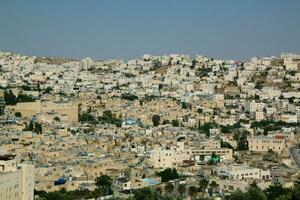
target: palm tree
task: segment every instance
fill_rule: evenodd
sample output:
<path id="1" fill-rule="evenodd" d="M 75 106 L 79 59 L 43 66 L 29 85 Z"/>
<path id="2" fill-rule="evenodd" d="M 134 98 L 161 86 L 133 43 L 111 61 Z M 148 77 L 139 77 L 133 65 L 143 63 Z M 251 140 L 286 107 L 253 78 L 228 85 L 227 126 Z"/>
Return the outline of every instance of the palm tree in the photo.
<path id="1" fill-rule="evenodd" d="M 186 186 L 183 184 L 179 184 L 177 187 L 177 190 L 180 194 L 182 199 L 184 193 L 186 192 Z"/>
<path id="2" fill-rule="evenodd" d="M 155 190 L 155 199 L 161 199 L 162 195 L 162 190 L 159 186 L 158 188 L 155 188 L 154 192 Z"/>
<path id="3" fill-rule="evenodd" d="M 189 195 L 190 195 L 193 200 L 197 194 L 198 190 L 196 186 L 190 186 L 189 189 Z"/>
<path id="4" fill-rule="evenodd" d="M 199 191 L 203 193 L 203 197 L 204 195 L 204 194 L 209 183 L 209 182 L 206 178 L 202 178 L 199 182 Z"/>
<path id="5" fill-rule="evenodd" d="M 174 185 L 171 183 L 167 183 L 165 186 L 165 192 L 166 192 L 170 195 L 172 195 L 174 190 Z"/>
<path id="6" fill-rule="evenodd" d="M 210 184 L 210 186 L 212 190 L 213 194 L 215 191 L 219 186 L 215 181 L 214 181 L 213 180 Z"/>
<path id="7" fill-rule="evenodd" d="M 96 188 L 93 192 L 93 198 L 97 199 L 98 198 L 101 196 L 101 190 L 98 188 Z"/>
<path id="8" fill-rule="evenodd" d="M 82 191 L 78 189 L 77 189 L 73 192 L 73 196 L 75 200 L 80 200 L 82 197 Z"/>

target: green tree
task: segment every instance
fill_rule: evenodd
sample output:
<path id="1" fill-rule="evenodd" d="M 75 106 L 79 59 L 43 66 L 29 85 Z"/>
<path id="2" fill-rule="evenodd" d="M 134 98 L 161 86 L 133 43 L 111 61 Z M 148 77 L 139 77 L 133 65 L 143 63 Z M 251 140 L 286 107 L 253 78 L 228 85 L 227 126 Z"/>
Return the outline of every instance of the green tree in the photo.
<path id="1" fill-rule="evenodd" d="M 171 180 L 177 179 L 179 178 L 179 174 L 177 172 L 175 168 L 174 169 L 168 168 L 164 170 L 156 174 L 161 177 L 162 182 L 167 182 Z"/>
<path id="2" fill-rule="evenodd" d="M 134 190 L 133 192 L 134 196 L 133 199 L 136 200 L 153 200 L 155 199 L 155 195 L 154 191 L 150 188 L 140 188 L 142 189 Z"/>
<path id="3" fill-rule="evenodd" d="M 170 121 L 168 120 L 163 120 L 163 124 L 162 122 L 163 125 L 170 124 Z"/>
<path id="4" fill-rule="evenodd" d="M 95 181 L 95 185 L 100 189 L 102 195 L 106 196 L 107 195 L 111 195 L 113 192 L 111 188 L 112 184 L 112 181 L 110 177 L 106 175 L 101 175 L 100 177 L 96 177 Z"/>
<path id="5" fill-rule="evenodd" d="M 262 89 L 262 87 L 263 87 L 261 82 L 257 82 L 254 88 L 257 89 Z"/>
<path id="6" fill-rule="evenodd" d="M 48 192 L 42 191 L 35 191 L 35 195 L 38 195 L 39 197 L 39 199 L 52 200 L 72 200 L 74 199 L 74 195 L 73 197 L 72 192 L 68 192 L 64 189 L 59 190 L 61 191 L 57 191 L 46 193 Z"/>
<path id="7" fill-rule="evenodd" d="M 217 188 L 218 190 L 219 185 L 214 181 L 212 181 L 209 185 L 212 191 L 212 193 L 216 192 Z"/>
<path id="8" fill-rule="evenodd" d="M 33 132 L 34 131 L 36 133 L 41 134 L 42 132 L 42 125 L 40 123 L 36 122 L 34 128 Z"/>
<path id="9" fill-rule="evenodd" d="M 190 106 L 190 104 L 185 102 L 181 102 L 182 109 L 188 109 Z"/>
<path id="10" fill-rule="evenodd" d="M 238 189 L 239 190 L 237 190 L 232 193 L 231 194 L 228 199 L 229 200 L 249 200 L 249 196 L 245 193 Z"/>
<path id="11" fill-rule="evenodd" d="M 22 94 L 24 93 L 20 92 L 17 97 L 17 102 L 35 102 L 35 99 L 30 95 Z"/>
<path id="12" fill-rule="evenodd" d="M 111 111 L 110 110 L 106 110 L 104 111 L 103 112 L 103 116 L 102 114 L 103 118 L 109 119 L 113 118 L 113 115 Z"/>
<path id="13" fill-rule="evenodd" d="M 22 117 L 22 114 L 20 112 L 16 112 L 15 115 L 15 117 Z"/>
<path id="14" fill-rule="evenodd" d="M 274 199 L 277 200 L 291 200 L 295 199 L 296 200 L 296 198 L 294 198 L 292 199 L 291 195 L 281 195 L 278 197 Z"/>
<path id="15" fill-rule="evenodd" d="M 290 196 L 292 200 L 300 200 L 300 179 L 297 179 L 299 180 L 294 182 L 294 186 L 292 190 L 291 189 L 291 193 Z"/>
<path id="16" fill-rule="evenodd" d="M 174 189 L 174 185 L 172 183 L 168 183 L 165 185 L 165 189 L 166 193 L 170 194 L 172 196 Z"/>
<path id="17" fill-rule="evenodd" d="M 40 82 L 38 82 L 37 87 L 38 92 L 41 92 Z"/>
<path id="18" fill-rule="evenodd" d="M 161 187 L 157 187 L 157 189 L 156 187 L 154 191 L 155 193 L 155 199 L 162 199 L 162 191 Z"/>
<path id="19" fill-rule="evenodd" d="M 95 123 L 96 121 L 95 117 L 92 115 L 88 113 L 81 113 L 83 114 L 79 115 L 79 121 L 83 123 Z"/>
<path id="20" fill-rule="evenodd" d="M 122 94 L 121 97 L 123 99 L 130 101 L 137 100 L 138 98 L 139 97 L 133 94 L 127 93 L 126 94 Z"/>
<path id="21" fill-rule="evenodd" d="M 188 191 L 190 196 L 191 196 L 192 199 L 195 199 L 196 195 L 197 195 L 198 191 L 197 187 L 192 185 L 192 186 L 189 187 L 189 191 Z"/>
<path id="22" fill-rule="evenodd" d="M 172 121 L 172 125 L 175 127 L 179 127 L 179 121 L 177 119 L 173 119 Z"/>
<path id="23" fill-rule="evenodd" d="M 261 188 L 251 186 L 248 191 L 249 197 L 250 200 L 267 200 L 267 196 L 265 194 L 262 190 L 259 189 Z"/>
<path id="24" fill-rule="evenodd" d="M 14 105 L 18 102 L 17 101 L 16 97 L 11 90 L 7 91 L 8 90 L 4 91 L 4 100 L 6 105 Z"/>
<path id="25" fill-rule="evenodd" d="M 1 104 L 0 105 L 0 116 L 4 115 L 5 113 L 5 105 Z"/>
<path id="26" fill-rule="evenodd" d="M 50 87 L 48 87 L 44 90 L 44 94 L 50 94 L 52 90 L 53 91 L 54 90 Z"/>
<path id="27" fill-rule="evenodd" d="M 33 131 L 34 130 L 34 126 L 33 121 L 30 121 L 28 128 L 28 131 Z"/>
<path id="28" fill-rule="evenodd" d="M 182 184 L 180 184 L 177 186 L 177 190 L 181 197 L 182 198 L 186 191 L 186 185 Z"/>
<path id="29" fill-rule="evenodd" d="M 33 89 L 28 85 L 22 85 L 21 88 L 22 90 L 27 91 L 31 91 Z"/>
<path id="30" fill-rule="evenodd" d="M 158 126 L 160 123 L 160 116 L 158 115 L 153 115 L 152 118 L 153 126 Z"/>
<path id="31" fill-rule="evenodd" d="M 225 141 L 221 140 L 221 146 L 222 148 L 226 148 L 233 149 L 232 145 L 229 143 Z"/>
<path id="32" fill-rule="evenodd" d="M 163 84 L 159 84 L 159 88 L 157 89 L 161 90 L 163 88 Z"/>
<path id="33" fill-rule="evenodd" d="M 209 183 L 209 180 L 205 178 L 201 178 L 201 180 L 199 182 L 199 191 L 203 193 L 205 192 L 207 187 L 208 187 Z"/>
<path id="34" fill-rule="evenodd" d="M 247 136 L 247 132 L 241 132 L 243 133 L 238 133 L 234 135 L 234 139 L 237 141 L 238 147 L 237 145 L 237 150 L 248 150 Z"/>
<path id="35" fill-rule="evenodd" d="M 266 195 L 268 200 L 276 199 L 277 198 L 282 195 L 286 195 L 290 192 L 288 191 L 290 190 L 283 188 L 281 184 L 273 184 L 275 185 L 271 185 L 264 191 Z"/>
<path id="36" fill-rule="evenodd" d="M 209 129 L 211 129 L 215 127 L 217 125 L 213 123 L 206 123 L 202 126 L 199 126 L 198 128 L 200 133 L 205 133 L 208 137 L 210 133 L 209 134 Z"/>
<path id="37" fill-rule="evenodd" d="M 122 123 L 122 120 L 117 118 L 116 118 L 115 114 L 114 114 L 109 110 L 105 110 L 102 115 L 103 116 L 98 117 L 98 120 L 103 123 L 114 124 L 118 127 L 121 127 Z"/>

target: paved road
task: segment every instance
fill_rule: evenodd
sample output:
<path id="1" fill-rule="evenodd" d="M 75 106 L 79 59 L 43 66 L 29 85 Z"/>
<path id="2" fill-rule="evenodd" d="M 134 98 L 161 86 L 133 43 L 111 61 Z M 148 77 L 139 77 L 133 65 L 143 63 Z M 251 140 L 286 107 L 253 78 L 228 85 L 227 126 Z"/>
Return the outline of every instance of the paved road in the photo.
<path id="1" fill-rule="evenodd" d="M 296 145 L 290 148 L 291 155 L 292 155 L 295 162 L 299 169 L 300 167 L 300 147 L 299 149 L 298 145 Z"/>

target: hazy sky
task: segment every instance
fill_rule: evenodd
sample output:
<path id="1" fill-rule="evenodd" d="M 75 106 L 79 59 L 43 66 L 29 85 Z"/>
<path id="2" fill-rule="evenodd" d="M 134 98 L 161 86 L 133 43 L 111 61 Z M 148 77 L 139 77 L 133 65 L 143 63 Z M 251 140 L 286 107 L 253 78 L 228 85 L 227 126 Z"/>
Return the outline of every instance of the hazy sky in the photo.
<path id="1" fill-rule="evenodd" d="M 126 58 L 140 57 L 145 53 L 156 55 L 175 53 L 195 55 L 199 54 L 225 58 L 244 59 L 253 56 L 279 55 L 283 51 L 288 51 L 300 53 L 300 0 L 104 0 L 0 0 L 0 51 L 9 51 L 29 55 L 38 55 L 72 57 L 79 58 L 90 56 L 94 58 Z"/>

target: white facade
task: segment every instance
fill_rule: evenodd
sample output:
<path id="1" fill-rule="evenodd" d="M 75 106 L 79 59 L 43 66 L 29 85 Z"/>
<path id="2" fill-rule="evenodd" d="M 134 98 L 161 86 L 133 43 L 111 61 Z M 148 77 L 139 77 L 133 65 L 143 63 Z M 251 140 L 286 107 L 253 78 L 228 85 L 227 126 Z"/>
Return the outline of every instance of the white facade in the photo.
<path id="1" fill-rule="evenodd" d="M 217 167 L 213 169 L 213 173 L 219 176 L 227 177 L 227 178 L 236 180 L 249 179 L 259 179 L 266 180 L 270 179 L 270 171 L 268 170 L 264 171 L 264 170 L 258 168 L 252 167 L 245 165 L 231 165 L 227 166 L 223 165 L 225 166 L 217 166 Z"/>

